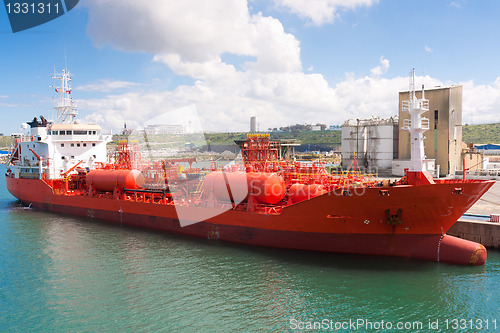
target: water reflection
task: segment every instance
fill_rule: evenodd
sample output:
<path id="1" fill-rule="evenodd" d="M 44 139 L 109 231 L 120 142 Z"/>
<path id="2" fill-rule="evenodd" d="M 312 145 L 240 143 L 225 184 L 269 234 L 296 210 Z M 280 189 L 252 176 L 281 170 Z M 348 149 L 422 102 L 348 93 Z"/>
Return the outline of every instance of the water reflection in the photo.
<path id="1" fill-rule="evenodd" d="M 88 330 L 92 331 L 125 330 L 169 330 L 192 331 L 198 329 L 209 331 L 246 330 L 256 331 L 268 330 L 281 331 L 289 329 L 291 319 L 307 321 L 327 319 L 338 321 L 360 318 L 391 321 L 426 321 L 438 318 L 493 318 L 499 311 L 500 255 L 491 250 L 485 267 L 464 267 L 394 258 L 315 253 L 249 247 L 127 228 L 18 207 L 12 201 L 1 210 L 0 239 L 4 254 L 0 260 L 0 305 L 2 309 L 0 326 L 8 330 Z"/>

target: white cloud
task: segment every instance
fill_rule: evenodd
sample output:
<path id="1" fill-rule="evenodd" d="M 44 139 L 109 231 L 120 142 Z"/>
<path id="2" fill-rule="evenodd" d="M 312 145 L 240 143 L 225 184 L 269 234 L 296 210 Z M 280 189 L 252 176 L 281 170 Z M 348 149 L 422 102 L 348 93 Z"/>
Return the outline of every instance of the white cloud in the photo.
<path id="1" fill-rule="evenodd" d="M 371 76 L 376 77 L 378 77 L 386 73 L 389 67 L 389 60 L 385 59 L 382 55 L 379 60 L 380 62 L 380 66 L 375 67 L 370 70 Z"/>
<path id="2" fill-rule="evenodd" d="M 426 52 L 432 53 L 433 51 L 429 46 L 425 46 L 424 49 Z"/>
<path id="3" fill-rule="evenodd" d="M 378 3 L 378 0 L 311 0 L 307 1 L 301 0 L 275 0 L 276 5 L 287 8 L 290 12 L 295 14 L 302 18 L 310 20 L 315 25 L 319 26 L 324 24 L 333 22 L 339 15 L 338 12 L 341 10 L 352 10 L 361 6 L 370 6 L 375 3 Z"/>
<path id="4" fill-rule="evenodd" d="M 342 123 L 346 118 L 359 117 L 367 117 L 372 114 L 387 117 L 397 114 L 398 92 L 407 88 L 407 78 L 382 79 L 369 76 L 357 78 L 352 75 L 347 75 L 345 80 L 332 88 L 320 74 L 289 73 L 277 73 L 262 75 L 248 73 L 244 74 L 234 72 L 232 85 L 230 77 L 220 83 L 210 83 L 199 80 L 192 86 L 181 86 L 172 91 L 153 91 L 145 94 L 133 93 L 109 96 L 105 99 L 85 100 L 80 102 L 80 109 L 100 113 L 103 124 L 116 128 L 121 128 L 125 120 L 132 127 L 136 127 L 160 110 L 173 110 L 192 103 L 196 104 L 203 126 L 207 130 L 247 131 L 249 117 L 255 115 L 262 128 L 274 127 L 298 123 L 322 122 L 329 124 Z"/>
<path id="5" fill-rule="evenodd" d="M 105 127 L 121 128 L 126 120 L 130 128 L 136 127 L 151 117 L 155 116 L 159 111 L 172 110 L 191 104 L 196 105 L 204 129 L 210 131 L 247 131 L 249 117 L 256 115 L 261 129 L 300 123 L 313 123 L 339 124 L 349 118 L 367 118 L 373 115 L 384 117 L 395 116 L 398 111 L 398 92 L 408 89 L 408 76 L 385 78 L 370 76 L 357 77 L 352 74 L 347 74 L 344 80 L 331 88 L 321 74 L 284 73 L 259 76 L 247 74 L 235 77 L 233 85 L 215 84 L 199 81 L 194 86 L 181 86 L 172 91 L 152 91 L 146 94 L 132 93 L 108 96 L 104 99 L 86 100 L 80 101 L 80 109 L 89 112 L 95 111 L 96 116 Z M 472 81 L 461 83 L 463 87 L 463 122 L 470 122 L 472 115 L 474 123 L 500 122 L 497 107 L 500 103 L 500 77 L 491 85 L 475 85 Z M 447 84 L 432 77 L 416 77 L 417 86 L 423 81 L 427 87 L 442 86 Z"/>
<path id="6" fill-rule="evenodd" d="M 79 86 L 75 87 L 74 90 L 79 91 L 89 91 L 108 92 L 121 89 L 128 88 L 139 85 L 139 84 L 133 82 L 114 80 L 104 79 L 100 79 L 97 83 Z"/>
<path id="7" fill-rule="evenodd" d="M 389 59 L 379 58 L 380 64 L 369 71 L 369 75 L 361 76 L 348 73 L 343 81 L 332 87 L 321 74 L 304 73 L 300 59 L 299 41 L 292 35 L 284 32 L 282 24 L 274 18 L 250 14 L 245 0 L 224 0 L 213 2 L 189 0 L 167 2 L 156 0 L 140 3 L 134 0 L 111 0 L 105 1 L 89 0 L 90 11 L 88 31 L 94 43 L 102 45 L 108 44 L 125 51 L 138 51 L 151 53 L 154 61 L 164 63 L 177 75 L 188 76 L 195 80 L 194 85 L 181 85 L 170 91 L 145 90 L 108 95 L 104 98 L 79 101 L 80 110 L 104 125 L 116 129 L 122 128 L 125 120 L 129 128 L 138 127 L 147 120 L 165 111 L 174 110 L 190 105 L 195 105 L 201 120 L 202 127 L 209 131 L 247 131 L 249 117 L 256 116 L 261 129 L 299 123 L 315 123 L 338 124 L 349 118 L 365 118 L 373 115 L 388 117 L 396 115 L 398 110 L 398 92 L 408 89 L 408 78 L 404 76 L 389 78 L 382 77 L 389 70 Z M 464 118 L 478 108 L 491 118 L 494 114 L 493 107 L 499 104 L 500 79 L 492 86 L 477 87 L 471 82 L 464 83 Z M 84 89 L 129 88 L 133 86 L 132 82 L 116 81 L 100 81 L 94 85 L 83 86 Z M 238 68 L 222 59 L 224 53 L 245 56 L 248 61 Z M 444 84 L 440 81 L 427 76 L 424 81 L 427 87 Z M 340 6 L 345 4 L 340 1 L 328 1 L 330 5 Z M 475 101 L 481 95 L 481 101 Z"/>
<path id="8" fill-rule="evenodd" d="M 132 0 L 109 0 L 104 2 L 99 0 L 89 0 L 90 10 L 88 32 L 95 44 L 100 45 L 110 44 L 117 48 L 128 51 L 135 51 L 153 53 L 176 53 L 191 61 L 201 61 L 224 52 L 243 53 L 247 54 L 254 52 L 251 45 L 245 41 L 237 37 L 248 32 L 248 10 L 244 1 L 217 1 L 187 0 L 180 2 L 174 1 L 150 0 L 146 3 Z"/>
<path id="9" fill-rule="evenodd" d="M 462 8 L 461 4 L 453 1 L 449 4 L 450 7 L 454 7 L 458 9 L 461 9 Z"/>
<path id="10" fill-rule="evenodd" d="M 0 98 L 7 98 L 10 96 L 6 95 L 0 95 Z"/>
<path id="11" fill-rule="evenodd" d="M 100 46 L 111 45 L 119 50 L 145 52 L 164 56 L 178 56 L 186 63 L 203 63 L 210 62 L 224 53 L 256 57 L 256 61 L 246 63 L 249 68 L 265 72 L 296 71 L 301 70 L 299 41 L 292 35 L 284 32 L 283 24 L 271 17 L 265 17 L 260 14 L 250 15 L 246 1 L 242 0 L 221 0 L 217 1 L 195 0 L 172 1 L 154 0 L 143 2 L 132 0 L 89 0 L 89 24 L 87 30 L 94 44 Z"/>
<path id="12" fill-rule="evenodd" d="M 468 81 L 459 83 L 463 85 L 463 98 L 462 115 L 463 123 L 471 123 L 478 124 L 485 123 L 500 122 L 499 106 L 500 104 L 500 77 L 498 77 L 493 84 L 475 85 L 473 81 Z"/>

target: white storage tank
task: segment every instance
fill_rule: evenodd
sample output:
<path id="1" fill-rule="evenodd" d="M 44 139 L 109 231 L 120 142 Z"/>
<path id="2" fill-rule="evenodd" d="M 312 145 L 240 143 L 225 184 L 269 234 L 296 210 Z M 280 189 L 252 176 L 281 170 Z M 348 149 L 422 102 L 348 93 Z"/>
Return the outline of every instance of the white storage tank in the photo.
<path id="1" fill-rule="evenodd" d="M 386 119 L 374 118 L 359 120 L 347 120 L 342 127 L 342 141 L 341 145 L 342 153 L 342 166 L 345 170 L 351 165 L 354 153 L 356 153 L 356 158 L 360 167 L 362 172 L 372 172 L 389 173 L 392 168 L 392 160 L 397 157 L 398 143 L 398 124 L 397 119 L 391 118 Z"/>
<path id="2" fill-rule="evenodd" d="M 369 164 L 378 167 L 376 168 L 388 169 L 392 168 L 392 161 L 394 157 L 394 125 L 374 124 L 369 126 L 369 130 L 367 158 Z"/>
<path id="3" fill-rule="evenodd" d="M 342 166 L 345 170 L 349 167 L 353 159 L 355 153 L 357 161 L 360 166 L 366 166 L 367 135 L 367 130 L 366 126 L 357 126 L 357 120 L 348 120 L 342 127 L 342 139 L 341 144 Z"/>

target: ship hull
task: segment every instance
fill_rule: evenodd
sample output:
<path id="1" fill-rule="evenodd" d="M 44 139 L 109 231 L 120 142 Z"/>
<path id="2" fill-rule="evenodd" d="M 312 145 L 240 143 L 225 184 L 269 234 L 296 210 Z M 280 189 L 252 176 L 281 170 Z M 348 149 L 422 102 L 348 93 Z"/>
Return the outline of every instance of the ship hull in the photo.
<path id="1" fill-rule="evenodd" d="M 293 249 L 345 253 L 398 256 L 458 264 L 483 265 L 486 259 L 486 251 L 482 245 L 446 235 L 446 231 L 494 182 L 480 182 L 430 185 L 432 190 L 426 186 L 410 187 L 406 186 L 390 188 L 388 193 L 382 193 L 377 189 L 366 188 L 350 195 L 339 192 L 319 197 L 286 207 L 278 214 L 265 214 L 256 212 L 196 207 L 178 207 L 170 205 L 83 196 L 55 194 L 51 187 L 40 179 L 19 179 L 7 177 L 7 187 L 16 198 L 39 209 L 107 221 L 112 223 L 252 245 Z M 395 219 L 390 224 L 390 215 Z"/>

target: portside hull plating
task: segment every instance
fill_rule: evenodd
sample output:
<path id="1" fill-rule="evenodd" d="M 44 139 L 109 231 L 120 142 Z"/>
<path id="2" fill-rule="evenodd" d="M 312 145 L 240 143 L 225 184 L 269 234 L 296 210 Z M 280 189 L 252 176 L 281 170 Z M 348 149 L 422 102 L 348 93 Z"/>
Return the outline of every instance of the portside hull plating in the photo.
<path id="1" fill-rule="evenodd" d="M 358 189 L 347 195 L 341 192 L 321 196 L 286 207 L 280 214 L 269 214 L 232 210 L 217 210 L 213 208 L 187 207 L 178 207 L 186 217 L 191 214 L 194 223 L 183 226 L 179 223 L 176 206 L 103 198 L 92 198 L 85 196 L 63 195 L 54 194 L 51 187 L 43 181 L 34 179 L 16 179 L 7 177 L 7 188 L 16 198 L 39 209 L 98 219 L 120 224 L 253 245 L 317 251 L 410 257 L 459 264 L 483 264 L 486 259 L 486 251 L 482 245 L 444 235 L 451 226 L 494 182 L 442 184 L 424 186 L 401 186 L 389 188 L 382 195 L 377 188 Z M 196 212 L 207 211 L 214 216 L 201 222 L 196 222 Z M 396 217 L 394 225 L 387 224 L 388 214 Z"/>

